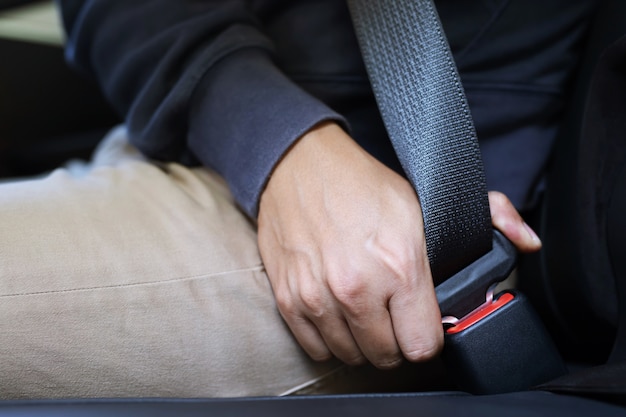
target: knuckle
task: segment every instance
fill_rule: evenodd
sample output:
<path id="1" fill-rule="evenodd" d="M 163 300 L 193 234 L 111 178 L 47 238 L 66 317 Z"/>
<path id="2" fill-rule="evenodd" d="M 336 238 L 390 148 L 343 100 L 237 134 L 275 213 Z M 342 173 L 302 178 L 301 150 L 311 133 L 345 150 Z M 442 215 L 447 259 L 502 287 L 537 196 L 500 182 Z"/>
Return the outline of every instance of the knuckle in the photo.
<path id="1" fill-rule="evenodd" d="M 387 278 L 393 280 L 396 287 L 403 286 L 412 281 L 418 271 L 420 248 L 417 242 L 408 237 L 390 243 L 388 240 L 376 242 L 374 250 L 374 256 L 387 271 Z"/>
<path id="2" fill-rule="evenodd" d="M 495 208 L 502 208 L 507 206 L 511 204 L 510 203 L 508 197 L 504 194 L 500 192 L 495 192 L 495 191 L 489 193 L 489 197 L 490 205 Z"/>
<path id="3" fill-rule="evenodd" d="M 416 262 L 415 258 L 407 254 L 398 252 L 394 254 L 389 256 L 386 261 L 389 269 L 393 270 L 393 276 L 398 284 L 403 285 L 407 283 L 415 274 L 416 267 L 415 266 Z"/>
<path id="4" fill-rule="evenodd" d="M 328 361 L 333 358 L 333 356 L 330 352 L 326 351 L 322 352 L 309 352 L 309 355 L 312 360 L 316 362 L 324 362 Z"/>
<path id="5" fill-rule="evenodd" d="M 372 362 L 373 365 L 379 369 L 384 370 L 389 370 L 394 369 L 398 367 L 402 364 L 403 360 L 402 356 L 396 355 L 388 356 L 377 360 Z"/>
<path id="6" fill-rule="evenodd" d="M 352 357 L 345 360 L 344 361 L 345 363 L 351 366 L 358 366 L 363 365 L 367 362 L 366 358 L 362 355 L 360 354 L 357 356 Z"/>
<path id="7" fill-rule="evenodd" d="M 279 310 L 283 316 L 290 317 L 296 315 L 298 312 L 294 300 L 290 291 L 283 289 L 275 291 L 275 299 L 277 306 Z"/>
<path id="8" fill-rule="evenodd" d="M 320 318 L 324 313 L 324 300 L 322 294 L 318 290 L 312 289 L 308 289 L 300 294 L 300 300 L 305 310 L 314 317 Z"/>
<path id="9" fill-rule="evenodd" d="M 352 273 L 350 274 L 346 274 L 341 277 L 334 279 L 329 282 L 330 289 L 334 297 L 341 306 L 341 307 L 350 311 L 354 310 L 357 306 L 361 304 L 361 301 L 367 292 L 366 286 L 359 273 Z"/>
<path id="10" fill-rule="evenodd" d="M 428 361 L 434 358 L 439 354 L 443 347 L 443 342 L 442 338 L 438 338 L 426 340 L 421 342 L 417 347 L 410 351 L 405 353 L 407 359 L 412 362 L 423 362 Z"/>

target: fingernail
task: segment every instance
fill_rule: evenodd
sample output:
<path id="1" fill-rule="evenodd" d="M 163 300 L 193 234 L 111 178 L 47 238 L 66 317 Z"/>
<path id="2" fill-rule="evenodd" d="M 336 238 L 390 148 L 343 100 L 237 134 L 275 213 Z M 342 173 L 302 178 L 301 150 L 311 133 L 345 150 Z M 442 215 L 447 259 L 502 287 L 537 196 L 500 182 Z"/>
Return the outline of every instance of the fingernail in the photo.
<path id="1" fill-rule="evenodd" d="M 528 224 L 524 222 L 523 224 L 528 234 L 532 241 L 536 243 L 541 244 L 541 241 L 537 234 L 534 231 Z"/>

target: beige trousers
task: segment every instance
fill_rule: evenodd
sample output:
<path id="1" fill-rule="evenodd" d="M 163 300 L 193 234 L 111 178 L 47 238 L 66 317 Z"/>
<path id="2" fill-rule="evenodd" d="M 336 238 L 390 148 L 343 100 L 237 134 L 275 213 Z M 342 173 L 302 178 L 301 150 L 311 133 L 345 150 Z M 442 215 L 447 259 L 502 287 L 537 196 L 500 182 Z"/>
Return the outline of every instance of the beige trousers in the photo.
<path id="1" fill-rule="evenodd" d="M 313 363 L 298 346 L 279 315 L 257 250 L 255 226 L 237 209 L 222 179 L 205 168 L 190 169 L 174 163 L 152 164 L 128 144 L 125 129 L 121 127 L 108 134 L 84 172 L 60 169 L 41 179 L 0 185 L 0 398 L 119 397 L 218 397 L 395 390 L 395 385 L 415 377 L 412 370 L 405 375 L 383 374 L 368 368 L 346 368 L 337 362 Z"/>

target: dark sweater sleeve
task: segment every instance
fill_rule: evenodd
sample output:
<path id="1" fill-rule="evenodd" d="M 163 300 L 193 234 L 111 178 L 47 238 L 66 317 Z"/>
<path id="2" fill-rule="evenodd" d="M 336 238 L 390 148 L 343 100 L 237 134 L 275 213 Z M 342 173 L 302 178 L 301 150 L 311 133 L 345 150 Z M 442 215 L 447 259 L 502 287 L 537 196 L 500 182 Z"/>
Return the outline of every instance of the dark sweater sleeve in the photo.
<path id="1" fill-rule="evenodd" d="M 305 132 L 322 121 L 333 120 L 345 124 L 344 119 L 321 102 L 303 91 L 273 63 L 273 44 L 262 32 L 243 0 L 58 0 L 68 38 L 66 56 L 71 65 L 95 78 L 112 104 L 126 120 L 132 143 L 151 159 L 173 161 L 186 161 L 190 154 L 225 177 L 238 203 L 250 216 L 256 217 L 260 195 L 275 165 L 294 142 Z"/>

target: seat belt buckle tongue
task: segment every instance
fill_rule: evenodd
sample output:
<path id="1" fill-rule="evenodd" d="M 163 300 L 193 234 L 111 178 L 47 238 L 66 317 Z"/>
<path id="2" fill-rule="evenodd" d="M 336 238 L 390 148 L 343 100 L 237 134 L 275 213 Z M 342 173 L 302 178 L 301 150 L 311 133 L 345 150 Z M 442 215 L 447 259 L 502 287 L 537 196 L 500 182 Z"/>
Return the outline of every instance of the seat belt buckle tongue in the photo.
<path id="1" fill-rule="evenodd" d="M 476 394 L 492 394 L 525 390 L 565 374 L 566 370 L 561 357 L 540 319 L 528 301 L 522 294 L 513 292 L 504 292 L 473 311 L 445 330 L 445 344 L 443 354 L 444 361 L 451 377 L 461 389 Z"/>
<path id="2" fill-rule="evenodd" d="M 485 296 L 490 288 L 506 279 L 515 267 L 517 253 L 513 244 L 496 229 L 493 234 L 492 249 L 480 258 L 451 277 L 436 285 L 436 293 L 442 315 L 446 316 L 463 317 L 485 302 Z"/>

